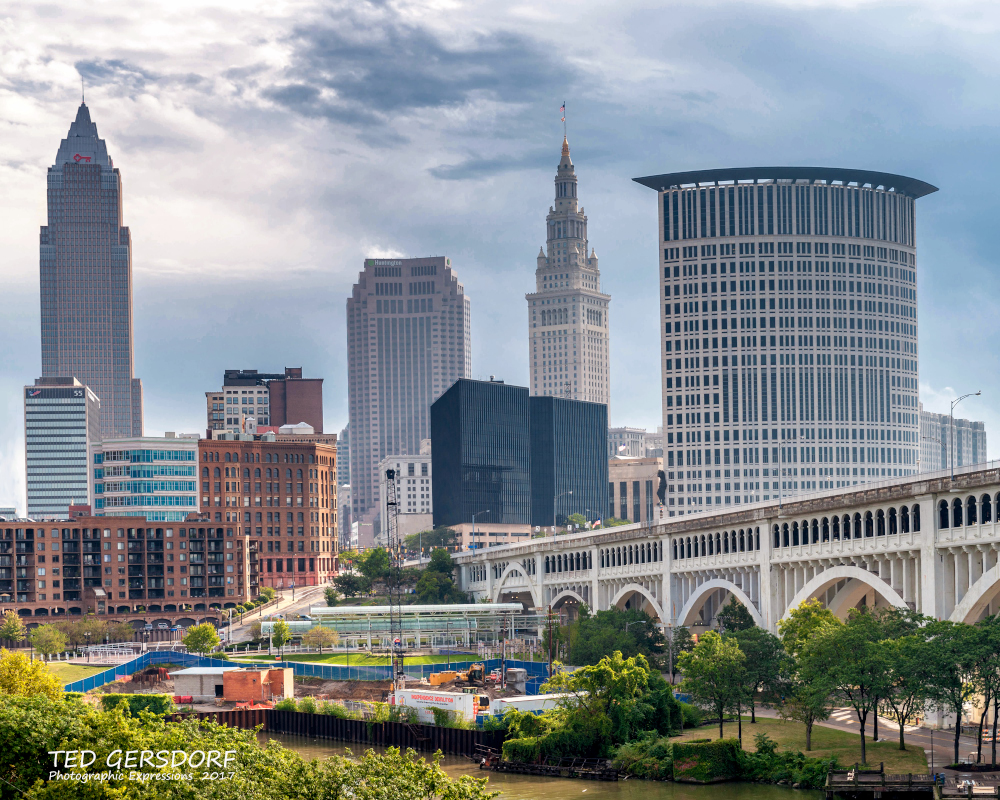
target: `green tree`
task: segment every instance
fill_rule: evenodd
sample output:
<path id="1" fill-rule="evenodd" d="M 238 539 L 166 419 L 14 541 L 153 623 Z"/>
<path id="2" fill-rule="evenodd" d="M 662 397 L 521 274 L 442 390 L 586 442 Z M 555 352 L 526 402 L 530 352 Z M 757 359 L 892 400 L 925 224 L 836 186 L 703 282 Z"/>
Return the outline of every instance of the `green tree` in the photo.
<path id="1" fill-rule="evenodd" d="M 886 665 L 886 680 L 888 690 L 882 699 L 882 704 L 898 724 L 899 750 L 906 750 L 904 735 L 904 725 L 914 712 L 923 707 L 927 699 L 929 686 L 933 676 L 929 674 L 926 655 L 927 643 L 923 636 L 913 634 L 894 639 L 884 639 L 878 643 L 883 652 L 882 662 Z"/>
<path id="2" fill-rule="evenodd" d="M 449 527 L 439 527 L 407 536 L 404 541 L 407 550 L 414 552 L 421 548 L 425 550 L 432 548 L 452 548 L 459 544 L 459 534 Z"/>
<path id="3" fill-rule="evenodd" d="M 334 585 L 337 591 L 346 597 L 357 597 L 370 591 L 370 583 L 363 577 L 349 572 L 341 574 L 334 578 Z"/>
<path id="4" fill-rule="evenodd" d="M 826 679 L 840 697 L 855 710 L 860 729 L 862 763 L 866 763 L 866 725 L 869 715 L 877 711 L 879 699 L 889 692 L 884 649 L 879 647 L 880 629 L 878 619 L 866 609 L 851 609 L 846 624 L 826 629 L 806 645 L 806 652 L 826 664 Z"/>
<path id="5" fill-rule="evenodd" d="M 570 645 L 568 657 L 571 664 L 578 665 L 595 665 L 609 653 L 620 651 L 624 658 L 641 655 L 654 665 L 659 663 L 666 649 L 666 643 L 662 633 L 649 615 L 637 609 L 622 610 L 615 608 L 591 614 L 587 606 L 581 606 L 577 620 L 569 626 L 566 637 Z"/>
<path id="6" fill-rule="evenodd" d="M 303 644 L 310 647 L 318 647 L 321 653 L 324 646 L 329 647 L 335 646 L 339 641 L 339 636 L 337 632 L 331 628 L 325 627 L 320 625 L 316 625 L 308 630 L 302 637 Z"/>
<path id="7" fill-rule="evenodd" d="M 182 641 L 190 653 L 206 654 L 211 652 L 219 646 L 219 638 L 215 627 L 210 622 L 189 627 Z"/>
<path id="8" fill-rule="evenodd" d="M 341 595 L 336 586 L 331 585 L 324 588 L 324 598 L 328 607 L 336 606 L 341 596 Z"/>
<path id="9" fill-rule="evenodd" d="M 588 521 L 584 515 L 579 513 L 574 513 L 566 517 L 566 525 L 576 529 L 585 530 L 589 528 L 589 524 Z"/>
<path id="10" fill-rule="evenodd" d="M 682 626 L 672 630 L 671 640 L 668 644 L 668 651 L 671 657 L 667 659 L 669 668 L 672 664 L 672 672 L 670 676 L 671 683 L 679 672 L 678 661 L 681 653 L 693 650 L 695 643 L 694 638 L 687 627 Z"/>
<path id="11" fill-rule="evenodd" d="M 721 633 L 734 633 L 751 629 L 756 627 L 756 623 L 747 608 L 737 600 L 735 596 L 731 596 L 729 602 L 717 612 L 716 619 Z"/>
<path id="12" fill-rule="evenodd" d="M 292 638 L 290 628 L 284 620 L 275 620 L 272 626 L 271 637 L 271 642 L 274 646 L 279 648 L 279 653 L 283 655 L 283 648 Z"/>
<path id="13" fill-rule="evenodd" d="M 110 642 L 126 642 L 134 640 L 136 631 L 134 627 L 127 622 L 124 621 L 120 622 L 113 622 L 108 625 L 107 635 Z"/>
<path id="14" fill-rule="evenodd" d="M 744 692 L 745 657 L 734 638 L 724 639 L 715 631 L 709 631 L 702 635 L 693 650 L 681 655 L 679 661 L 680 670 L 683 675 L 682 690 L 688 692 L 698 703 L 711 709 L 719 720 L 719 737 L 723 739 L 723 721 L 725 712 L 737 704 Z"/>
<path id="15" fill-rule="evenodd" d="M 273 600 L 276 595 L 276 591 L 273 587 L 265 586 L 260 588 L 259 592 L 261 597 L 264 598 L 265 602 L 269 602 Z"/>
<path id="16" fill-rule="evenodd" d="M 63 685 L 42 660 L 31 661 L 24 653 L 0 649 L 0 696 L 28 696 L 43 695 L 55 700 L 63 696 Z"/>
<path id="17" fill-rule="evenodd" d="M 630 520 L 612 517 L 604 519 L 600 527 L 609 528 L 631 524 Z"/>
<path id="18" fill-rule="evenodd" d="M 32 631 L 30 640 L 34 648 L 44 655 L 52 655 L 63 652 L 68 647 L 68 637 L 52 624 L 45 624 L 39 626 Z"/>
<path id="19" fill-rule="evenodd" d="M 641 737 L 644 731 L 655 730 L 667 736 L 675 728 L 679 730 L 680 720 L 679 708 L 673 698 L 668 684 L 656 673 L 650 670 L 647 660 L 641 655 L 625 659 L 620 652 L 615 652 L 594 665 L 585 666 L 568 673 L 558 673 L 542 686 L 542 692 L 566 693 L 572 696 L 552 718 L 558 729 L 552 736 L 561 736 L 569 744 L 585 744 L 591 754 L 606 754 L 609 748 Z"/>
<path id="20" fill-rule="evenodd" d="M 735 638 L 746 659 L 744 672 L 747 701 L 751 711 L 751 724 L 755 723 L 756 696 L 760 694 L 765 704 L 772 703 L 779 699 L 784 686 L 783 680 L 788 672 L 790 659 L 784 649 L 781 640 L 761 628 L 755 626 L 729 635 Z"/>
<path id="21" fill-rule="evenodd" d="M 248 630 L 249 640 L 254 643 L 258 643 L 265 638 L 262 633 L 262 621 L 258 619 L 251 623 Z"/>
<path id="22" fill-rule="evenodd" d="M 432 552 L 428 563 L 424 568 L 425 571 L 431 571 L 439 573 L 452 579 L 455 566 L 452 558 L 448 551 L 440 548 L 435 548 Z"/>
<path id="23" fill-rule="evenodd" d="M 779 634 L 786 652 L 792 658 L 785 695 L 785 700 L 780 709 L 781 716 L 802 722 L 806 730 L 806 750 L 811 750 L 811 735 L 815 722 L 828 719 L 830 711 L 830 700 L 834 687 L 829 683 L 824 654 L 808 651 L 807 646 L 812 640 L 830 629 L 842 624 L 817 598 L 803 602 L 778 623 Z"/>
<path id="24" fill-rule="evenodd" d="M 373 585 L 387 580 L 390 573 L 391 562 L 388 550 L 384 548 L 373 548 L 366 551 L 356 564 L 357 568 L 368 582 Z"/>
<path id="25" fill-rule="evenodd" d="M 0 638 L 11 640 L 15 645 L 27 637 L 27 628 L 19 614 L 13 610 L 9 610 L 3 613 L 3 620 L 0 624 Z"/>
<path id="26" fill-rule="evenodd" d="M 962 715 L 965 703 L 974 695 L 976 687 L 975 676 L 980 647 L 982 643 L 979 631 L 971 625 L 944 620 L 931 623 L 927 628 L 928 642 L 925 652 L 931 679 L 927 687 L 929 700 L 939 709 L 955 714 L 954 763 L 958 763 Z"/>

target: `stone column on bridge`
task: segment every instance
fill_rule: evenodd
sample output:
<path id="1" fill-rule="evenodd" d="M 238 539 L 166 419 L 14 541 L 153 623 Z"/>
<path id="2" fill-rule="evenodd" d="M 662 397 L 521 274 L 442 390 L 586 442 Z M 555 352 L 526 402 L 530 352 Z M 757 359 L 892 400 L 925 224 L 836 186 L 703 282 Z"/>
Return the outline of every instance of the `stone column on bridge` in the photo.
<path id="1" fill-rule="evenodd" d="M 592 612 L 600 611 L 599 585 L 598 576 L 600 560 L 599 559 L 599 550 L 596 546 L 589 549 L 589 557 L 592 565 L 590 571 L 590 585 L 589 602 Z"/>
<path id="2" fill-rule="evenodd" d="M 917 609 L 920 613 L 938 618 L 945 618 L 944 611 L 946 600 L 943 595 L 946 590 L 943 580 L 945 573 L 943 564 L 936 551 L 937 534 L 939 521 L 935 512 L 937 498 L 933 495 L 925 495 L 918 499 L 921 527 L 921 543 L 918 570 L 920 586 L 919 592 L 920 600 Z"/>

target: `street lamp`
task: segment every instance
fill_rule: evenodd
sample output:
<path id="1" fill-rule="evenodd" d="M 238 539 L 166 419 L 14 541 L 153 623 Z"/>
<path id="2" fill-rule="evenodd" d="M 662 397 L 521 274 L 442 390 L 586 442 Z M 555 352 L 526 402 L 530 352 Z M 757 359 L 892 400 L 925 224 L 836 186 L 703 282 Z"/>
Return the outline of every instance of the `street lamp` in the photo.
<path id="1" fill-rule="evenodd" d="M 478 512 L 472 515 L 473 517 L 472 540 L 473 549 L 475 549 L 475 528 L 476 518 L 480 515 L 485 514 L 489 514 L 491 510 L 486 510 L 484 511 Z"/>
<path id="2" fill-rule="evenodd" d="M 565 492 L 555 495 L 554 500 L 554 506 L 555 518 L 554 522 L 556 522 L 558 517 L 558 500 L 563 496 L 570 495 L 574 494 L 572 490 L 570 490 Z"/>
<path id="3" fill-rule="evenodd" d="M 87 644 L 88 664 L 91 660 L 91 653 L 89 644 L 91 636 L 91 632 L 88 631 L 84 633 Z"/>
<path id="4" fill-rule="evenodd" d="M 954 452 L 955 448 L 954 437 L 954 408 L 963 400 L 971 396 L 981 396 L 981 390 L 974 393 L 969 393 L 951 401 L 950 420 L 950 445 L 949 449 L 951 457 L 951 479 L 954 480 L 954 463 L 955 459 Z"/>

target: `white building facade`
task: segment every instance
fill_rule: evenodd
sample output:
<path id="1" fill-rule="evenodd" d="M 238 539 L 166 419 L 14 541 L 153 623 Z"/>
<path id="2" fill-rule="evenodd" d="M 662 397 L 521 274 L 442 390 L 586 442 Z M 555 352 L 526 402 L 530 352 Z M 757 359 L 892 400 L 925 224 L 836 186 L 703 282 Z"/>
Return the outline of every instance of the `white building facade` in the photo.
<path id="1" fill-rule="evenodd" d="M 553 396 L 610 405 L 609 343 L 609 312 L 610 296 L 601 292 L 600 272 L 596 254 L 589 244 L 586 215 L 583 208 L 578 208 L 577 179 L 568 144 L 564 138 L 561 157 L 555 178 L 556 198 L 546 218 L 547 232 L 545 249 L 540 249 L 536 262 L 536 287 L 534 292 L 526 295 L 528 306 L 528 333 L 531 395 Z"/>
<path id="2" fill-rule="evenodd" d="M 766 501 L 805 492 L 849 486 L 917 472 L 919 447 L 915 202 L 937 188 L 908 177 L 857 170 L 774 167 L 676 173 L 635 179 L 659 194 L 661 356 L 665 471 L 676 502 L 670 515 L 711 511 L 717 507 Z"/>
<path id="3" fill-rule="evenodd" d="M 430 452 L 414 456 L 400 455 L 387 457 L 379 463 L 380 487 L 380 514 L 381 526 L 376 535 L 376 544 L 387 545 L 388 521 L 387 498 L 387 470 L 392 469 L 395 474 L 398 535 L 403 537 L 433 528 L 432 479 L 432 466 Z"/>
<path id="4" fill-rule="evenodd" d="M 957 418 L 953 420 L 949 415 L 925 411 L 921 403 L 919 407 L 920 423 L 920 457 L 919 466 L 920 472 L 929 472 L 950 469 L 952 465 L 959 467 L 982 463 L 987 460 L 987 446 L 985 426 L 983 422 Z"/>

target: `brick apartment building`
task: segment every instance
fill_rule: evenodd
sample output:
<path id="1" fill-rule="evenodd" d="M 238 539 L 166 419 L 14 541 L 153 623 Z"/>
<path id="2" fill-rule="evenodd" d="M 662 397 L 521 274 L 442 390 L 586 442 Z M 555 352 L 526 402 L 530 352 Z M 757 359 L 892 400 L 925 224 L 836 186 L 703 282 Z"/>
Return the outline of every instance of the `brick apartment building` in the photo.
<path id="1" fill-rule="evenodd" d="M 237 525 L 212 525 L 205 516 L 191 513 L 185 521 L 149 523 L 144 516 L 95 516 L 72 509 L 69 520 L 39 521 L 24 520 L 0 523 L 0 611 L 12 607 L 29 623 L 90 614 L 113 616 L 133 622 L 159 622 L 189 624 L 205 621 L 221 622 L 224 610 L 258 595 L 256 542 L 240 533 Z"/>
<path id="2" fill-rule="evenodd" d="M 338 548 L 337 525 L 336 435 L 314 436 L 278 435 L 267 433 L 262 435 L 226 434 L 199 442 L 200 489 L 201 510 L 216 525 L 234 526 L 237 535 L 248 538 L 258 557 L 260 585 L 278 588 L 323 584 L 334 578 Z"/>

